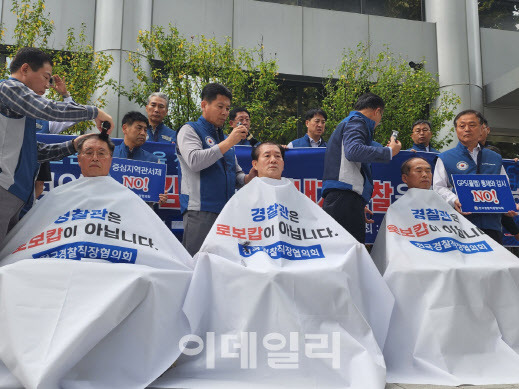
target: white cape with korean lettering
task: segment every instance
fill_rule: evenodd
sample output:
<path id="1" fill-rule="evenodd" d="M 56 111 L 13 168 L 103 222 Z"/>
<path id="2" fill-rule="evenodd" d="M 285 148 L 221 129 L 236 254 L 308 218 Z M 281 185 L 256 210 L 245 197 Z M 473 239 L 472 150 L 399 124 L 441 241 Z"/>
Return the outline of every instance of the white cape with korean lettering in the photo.
<path id="1" fill-rule="evenodd" d="M 80 179 L 59 187 L 48 194 L 25 216 L 10 234 L 1 255 L 0 272 L 0 388 L 144 388 L 175 362 L 181 351 L 177 343 L 191 328 L 182 308 L 192 274 L 192 259 L 163 223 L 139 197 L 108 176 Z M 45 258 L 45 253 L 55 253 L 59 256 L 77 259 Z M 83 250 L 79 245 L 92 248 Z"/>
<path id="2" fill-rule="evenodd" d="M 381 352 L 393 304 L 393 298 L 365 248 L 318 206 L 296 189 L 288 179 L 276 180 L 256 177 L 233 196 L 215 222 L 200 251 L 195 257 L 196 266 L 184 309 L 191 323 L 198 323 L 196 334 L 200 337 L 191 342 L 192 356 L 183 355 L 171 370 L 153 384 L 153 388 L 187 387 L 206 388 L 328 388 L 383 389 L 385 385 L 385 367 Z M 194 304 L 204 300 L 200 307 Z"/>
<path id="3" fill-rule="evenodd" d="M 411 189 L 389 208 L 374 245 L 372 255 L 395 297 L 395 306 L 384 351 L 387 366 L 388 382 L 446 385 L 519 383 L 519 259 L 483 233 L 446 203 L 433 190 Z"/>

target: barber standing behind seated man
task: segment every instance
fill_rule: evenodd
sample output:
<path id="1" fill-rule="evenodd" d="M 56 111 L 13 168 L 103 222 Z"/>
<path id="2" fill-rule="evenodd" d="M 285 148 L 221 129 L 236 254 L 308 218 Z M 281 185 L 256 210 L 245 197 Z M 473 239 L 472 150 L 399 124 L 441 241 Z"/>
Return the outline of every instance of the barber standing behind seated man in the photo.
<path id="1" fill-rule="evenodd" d="M 360 96 L 353 111 L 340 123 L 330 137 L 326 151 L 323 176 L 323 209 L 361 243 L 365 242 L 366 226 L 365 208 L 371 198 L 373 189 L 373 182 L 370 164 L 374 162 L 388 162 L 401 150 L 401 143 L 391 137 L 387 147 L 379 147 L 373 143 L 375 127 L 381 122 L 385 105 L 382 98 L 372 93 L 367 93 Z"/>
<path id="2" fill-rule="evenodd" d="M 430 144 L 431 136 L 432 138 L 431 124 L 429 121 L 420 119 L 413 124 L 412 129 L 411 137 L 413 141 L 413 146 L 407 150 L 411 151 L 415 151 L 431 152 L 438 153 L 439 151 L 433 148 Z"/>
<path id="3" fill-rule="evenodd" d="M 52 61 L 49 55 L 38 49 L 30 47 L 26 47 L 19 50 L 11 62 L 10 66 L 11 78 L 0 82 L 0 110 L 1 114 L 0 131 L 0 245 L 8 231 L 17 223 L 19 211 L 33 194 L 34 182 L 39 166 L 38 162 L 59 159 L 75 153 L 74 142 L 70 141 L 60 144 L 47 144 L 38 143 L 36 137 L 36 118 L 51 121 L 79 121 L 95 119 L 97 127 L 101 130 L 101 123 L 107 120 L 110 124 L 109 132 L 113 127 L 112 117 L 96 107 L 48 100 L 42 96 L 49 87 L 49 83 L 52 76 Z"/>
<path id="4" fill-rule="evenodd" d="M 228 88 L 218 83 L 209 83 L 203 89 L 201 95 L 202 116 L 195 122 L 188 122 L 179 131 L 177 135 L 177 145 L 178 167 L 180 182 L 180 202 L 184 228 L 183 244 L 191 255 L 197 253 L 218 215 L 237 188 L 249 182 L 257 174 L 254 168 L 246 176 L 237 162 L 234 150 L 234 146 L 246 137 L 248 132 L 246 127 L 242 125 L 235 127 L 227 137 L 223 133 L 222 129 L 228 117 L 232 98 L 232 94 Z"/>
<path id="5" fill-rule="evenodd" d="M 327 115 L 324 110 L 320 109 L 311 109 L 305 113 L 305 124 L 307 128 L 307 133 L 301 138 L 291 141 L 287 146 L 287 148 L 312 147 L 326 147 L 327 143 L 321 138 L 325 130 L 325 126 L 327 118 Z"/>
<path id="6" fill-rule="evenodd" d="M 149 124 L 147 128 L 148 140 L 149 141 L 164 143 L 169 143 L 176 142 L 177 133 L 163 123 L 163 121 L 167 114 L 169 101 L 167 95 L 161 92 L 153 92 L 148 98 L 148 102 L 145 108 L 148 116 L 148 120 Z"/>
<path id="7" fill-rule="evenodd" d="M 486 148 L 481 148 L 479 142 L 483 129 L 484 117 L 480 112 L 473 110 L 466 110 L 461 112 L 455 117 L 454 124 L 459 142 L 456 147 L 439 154 L 434 171 L 433 188 L 441 197 L 475 225 L 481 229 L 498 243 L 502 243 L 501 214 L 495 213 L 469 213 L 461 211 L 461 204 L 454 191 L 452 180 L 452 174 L 501 174 L 506 175 L 500 155 Z M 513 216 L 516 212 L 510 211 L 504 215 Z"/>

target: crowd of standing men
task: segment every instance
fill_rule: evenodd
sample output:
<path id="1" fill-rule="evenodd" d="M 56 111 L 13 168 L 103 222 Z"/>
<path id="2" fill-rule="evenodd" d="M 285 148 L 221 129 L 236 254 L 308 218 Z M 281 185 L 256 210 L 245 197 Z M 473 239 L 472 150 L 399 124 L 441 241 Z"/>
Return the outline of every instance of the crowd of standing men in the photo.
<path id="1" fill-rule="evenodd" d="M 113 152 L 114 157 L 158 162 L 158 158 L 140 147 L 148 140 L 176 145 L 180 187 L 180 203 L 184 227 L 183 244 L 192 256 L 197 252 L 218 215 L 236 190 L 258 175 L 254 166 L 247 175 L 238 164 L 234 150 L 235 145 L 254 145 L 260 143 L 250 135 L 251 117 L 246 108 L 237 107 L 232 110 L 232 93 L 226 86 L 211 82 L 203 88 L 201 96 L 202 115 L 197 121 L 189 122 L 176 131 L 163 124 L 168 110 L 169 100 L 165 94 L 158 92 L 151 94 L 145 107 L 147 116 L 135 111 L 127 113 L 122 119 L 123 141 Z M 75 153 L 81 137 L 61 144 L 43 144 L 36 141 L 36 132 L 58 133 L 76 122 L 94 119 L 99 130 L 103 121 L 109 122 L 109 134 L 114 126 L 111 116 L 96 107 L 75 103 L 67 92 L 64 80 L 52 74 L 52 60 L 46 53 L 34 48 L 24 48 L 17 53 L 10 66 L 11 78 L 0 82 L 0 234 L 0 243 L 18 219 L 20 209 L 34 198 L 34 184 L 41 162 L 59 159 Z M 375 129 L 382 120 L 385 105 L 383 99 L 371 92 L 359 97 L 354 109 L 335 129 L 326 143 L 322 137 L 325 131 L 327 115 L 322 109 L 310 109 L 305 116 L 307 132 L 304 136 L 289 143 L 285 148 L 310 147 L 326 147 L 322 194 L 324 198 L 323 208 L 360 242 L 364 244 L 367 206 L 373 191 L 371 162 L 389 162 L 401 149 L 401 143 L 392 136 L 385 147 L 374 141 Z M 461 204 L 453 191 L 452 174 L 504 174 L 501 156 L 487 147 L 486 140 L 490 129 L 485 118 L 478 111 L 466 110 L 456 116 L 454 124 L 459 142 L 457 146 L 438 155 L 432 187 L 452 206 L 497 241 L 501 242 L 502 222 L 515 236 L 519 231 L 510 217 L 518 214 L 511 211 L 507 214 L 469 214 L 461 212 Z M 410 150 L 439 153 L 429 144 L 432 136 L 431 124 L 424 119 L 413 124 L 411 137 L 414 143 Z M 42 96 L 51 85 L 64 97 L 63 103 L 49 100 Z M 268 162 L 274 169 L 280 160 L 273 157 Z M 223 129 L 229 117 L 230 133 L 225 134 Z M 164 202 L 168 199 L 164 193 L 159 202 Z M 95 152 L 89 158 L 100 158 Z"/>

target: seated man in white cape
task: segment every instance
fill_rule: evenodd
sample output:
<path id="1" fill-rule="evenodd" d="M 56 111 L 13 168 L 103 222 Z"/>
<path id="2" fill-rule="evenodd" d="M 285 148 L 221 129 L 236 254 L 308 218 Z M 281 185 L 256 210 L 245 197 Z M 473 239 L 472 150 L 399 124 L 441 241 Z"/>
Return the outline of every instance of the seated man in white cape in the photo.
<path id="1" fill-rule="evenodd" d="M 195 258 L 196 266 L 184 309 L 192 324 L 199 323 L 185 353 L 172 368 L 150 387 L 157 388 L 186 387 L 209 388 L 257 388 L 288 387 L 382 389 L 385 385 L 385 365 L 381 353 L 393 304 L 393 299 L 365 248 L 318 206 L 296 189 L 292 182 L 281 176 L 284 164 L 282 147 L 266 141 L 252 151 L 253 166 L 259 175 L 235 194 L 220 214 Z M 197 305 L 198 300 L 206 303 Z"/>
<path id="2" fill-rule="evenodd" d="M 78 161 L 84 177 L 56 188 L 36 204 L 6 237 L 0 256 L 0 361 L 0 387 L 62 388 L 143 388 L 153 381 L 173 363 L 180 353 L 178 341 L 192 331 L 181 309 L 192 274 L 192 258 L 165 225 L 138 196 L 108 176 L 112 158 L 113 142 L 99 134 L 94 134 L 79 143 Z"/>
<path id="3" fill-rule="evenodd" d="M 446 385 L 475 384 L 502 384 L 519 382 L 519 262 L 517 258 L 458 213 L 430 188 L 432 179 L 431 168 L 428 162 L 420 158 L 411 158 L 402 165 L 402 179 L 409 187 L 408 192 L 390 206 L 380 229 L 372 251 L 372 257 L 379 268 L 395 297 L 395 306 L 384 350 L 387 367 L 388 382 Z"/>

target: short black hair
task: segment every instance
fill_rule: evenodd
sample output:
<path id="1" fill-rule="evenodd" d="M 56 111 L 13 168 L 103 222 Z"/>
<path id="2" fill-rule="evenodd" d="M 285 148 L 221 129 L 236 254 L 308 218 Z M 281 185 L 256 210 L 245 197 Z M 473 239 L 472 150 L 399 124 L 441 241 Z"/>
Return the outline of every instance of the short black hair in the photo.
<path id="1" fill-rule="evenodd" d="M 264 145 L 273 145 L 278 147 L 281 153 L 282 158 L 284 161 L 285 150 L 280 144 L 270 141 L 265 141 L 267 142 L 260 143 L 251 149 L 251 159 L 257 161 L 259 157 L 260 152 L 260 148 Z"/>
<path id="2" fill-rule="evenodd" d="M 19 50 L 11 62 L 9 68 L 11 74 L 19 70 L 24 63 L 28 63 L 30 67 L 33 71 L 36 71 L 43 67 L 45 63 L 49 63 L 53 67 L 53 63 L 50 55 L 41 50 L 37 48 L 31 47 L 24 47 Z"/>
<path id="3" fill-rule="evenodd" d="M 315 108 L 308 110 L 305 114 L 305 120 L 311 120 L 314 116 L 319 115 L 323 116 L 326 121 L 327 119 L 327 115 L 325 111 L 320 108 Z"/>
<path id="4" fill-rule="evenodd" d="M 147 117 L 141 113 L 137 111 L 131 111 L 127 113 L 123 117 L 122 121 L 122 125 L 127 124 L 131 126 L 133 123 L 138 121 L 141 122 L 145 122 L 147 127 L 149 124 Z"/>
<path id="5" fill-rule="evenodd" d="M 461 112 L 457 114 L 454 120 L 454 125 L 455 129 L 457 126 L 457 122 L 460 117 L 464 115 L 471 114 L 475 114 L 478 119 L 480 123 L 480 124 L 484 124 L 486 121 L 486 120 L 482 114 L 479 111 L 475 110 L 470 109 L 462 111 Z"/>
<path id="6" fill-rule="evenodd" d="M 424 124 L 428 125 L 429 129 L 432 129 L 432 126 L 430 121 L 424 119 L 420 119 L 416 121 L 412 124 L 411 130 L 413 130 L 415 126 L 419 125 L 420 124 Z"/>
<path id="7" fill-rule="evenodd" d="M 204 86 L 201 93 L 201 99 L 209 103 L 210 103 L 216 99 L 218 95 L 222 95 L 232 100 L 232 94 L 230 90 L 225 86 L 221 84 L 217 83 L 209 83 Z"/>
<path id="8" fill-rule="evenodd" d="M 114 143 L 112 141 L 109 137 L 103 137 L 102 134 L 98 133 L 91 133 L 93 134 L 89 134 L 80 140 L 78 142 L 77 147 L 78 153 L 81 153 L 84 144 L 87 140 L 95 138 L 106 143 L 109 149 L 111 155 L 114 155 L 113 154 L 115 147 Z"/>
<path id="9" fill-rule="evenodd" d="M 431 165 L 426 159 L 421 157 L 416 156 L 408 159 L 401 165 L 401 174 L 404 175 L 404 174 L 407 175 L 409 174 L 411 168 L 410 164 L 413 160 L 418 159 L 420 159 L 426 162 L 430 167 Z"/>
<path id="10" fill-rule="evenodd" d="M 370 92 L 369 92 L 360 96 L 355 105 L 354 110 L 358 111 L 366 109 L 375 109 L 379 108 L 384 109 L 385 105 L 383 99 L 379 96 Z"/>
<path id="11" fill-rule="evenodd" d="M 229 114 L 229 120 L 235 120 L 236 117 L 239 112 L 246 112 L 249 116 L 249 117 L 251 116 L 249 111 L 246 108 L 242 107 L 237 107 L 233 109 L 232 109 Z"/>

